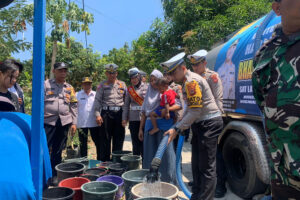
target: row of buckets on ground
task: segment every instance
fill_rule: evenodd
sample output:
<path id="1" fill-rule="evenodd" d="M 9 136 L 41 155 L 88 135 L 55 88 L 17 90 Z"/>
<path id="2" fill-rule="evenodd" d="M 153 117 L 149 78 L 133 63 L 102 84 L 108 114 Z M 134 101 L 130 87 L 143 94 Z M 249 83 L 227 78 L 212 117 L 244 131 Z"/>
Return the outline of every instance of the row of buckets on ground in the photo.
<path id="1" fill-rule="evenodd" d="M 43 191 L 43 199 L 46 200 L 103 200 L 122 200 L 143 199 L 147 200 L 172 199 L 177 199 L 178 195 L 178 188 L 171 184 L 163 182 L 155 183 L 159 185 L 159 195 L 151 196 L 147 196 L 148 191 L 154 190 L 151 187 L 145 191 L 145 187 L 149 185 L 145 181 L 145 176 L 148 174 L 149 170 L 145 169 L 140 169 L 141 158 L 140 156 L 132 155 L 130 151 L 120 151 L 112 153 L 112 162 L 102 162 L 95 160 L 89 160 L 86 158 L 69 159 L 58 165 L 55 168 L 57 172 L 58 187 L 50 187 Z"/>

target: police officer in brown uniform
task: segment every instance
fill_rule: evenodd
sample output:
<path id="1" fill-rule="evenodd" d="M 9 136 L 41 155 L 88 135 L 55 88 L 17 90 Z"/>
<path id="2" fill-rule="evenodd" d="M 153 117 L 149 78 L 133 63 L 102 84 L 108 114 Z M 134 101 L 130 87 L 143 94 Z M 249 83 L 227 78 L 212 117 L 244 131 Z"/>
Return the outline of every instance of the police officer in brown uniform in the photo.
<path id="1" fill-rule="evenodd" d="M 222 82 L 219 77 L 217 72 L 211 70 L 207 68 L 207 64 L 206 57 L 208 53 L 206 50 L 200 50 L 198 51 L 192 55 L 188 55 L 187 57 L 190 61 L 194 72 L 198 74 L 204 78 L 207 82 L 215 99 L 217 105 L 220 111 L 223 113 L 223 89 Z M 217 152 L 217 184 L 215 194 L 215 198 L 221 198 L 225 196 L 227 190 L 225 185 L 226 181 L 226 171 L 222 153 L 218 147 Z"/>
<path id="2" fill-rule="evenodd" d="M 47 138 L 48 146 L 50 154 L 51 164 L 53 172 L 53 176 L 57 175 L 56 174 L 55 166 L 60 163 L 62 159 L 61 155 L 62 151 L 65 147 L 67 139 L 68 130 L 71 128 L 71 133 L 75 135 L 77 120 L 77 101 L 73 87 L 68 83 L 66 82 L 67 72 L 68 65 L 62 62 L 57 62 L 59 63 L 55 63 L 53 71 L 55 79 L 49 79 L 44 82 L 44 93 L 45 97 L 44 102 L 44 126 Z"/>
<path id="3" fill-rule="evenodd" d="M 140 122 L 140 114 L 143 102 L 148 88 L 148 84 L 142 81 L 142 77 L 138 68 L 134 67 L 135 68 L 131 68 L 128 72 L 130 80 L 130 81 L 132 85 L 128 87 L 128 90 L 125 99 L 125 103 L 123 107 L 122 126 L 123 124 L 124 128 L 129 120 L 129 127 L 131 135 L 133 150 L 133 154 L 136 155 L 142 155 L 143 151 L 143 142 L 139 140 L 138 136 L 139 132 Z"/>
<path id="4" fill-rule="evenodd" d="M 123 149 L 123 145 L 125 136 L 125 129 L 122 125 L 122 107 L 124 103 L 127 90 L 126 85 L 123 81 L 117 80 L 117 76 L 118 74 L 117 70 L 118 66 L 115 64 L 106 64 L 105 67 L 107 80 L 100 83 L 97 90 L 94 105 L 94 112 L 96 116 L 96 121 L 100 128 L 100 161 L 109 161 L 111 152 L 111 138 L 112 140 L 112 151 L 119 151 Z"/>
<path id="5" fill-rule="evenodd" d="M 172 77 L 174 81 L 183 83 L 183 92 L 184 98 L 187 104 L 182 120 L 166 132 L 165 135 L 169 134 L 169 143 L 177 136 L 178 132 L 185 130 L 191 126 L 193 131 L 192 146 L 192 170 L 194 183 L 192 189 L 192 200 L 211 200 L 214 198 L 214 194 L 216 183 L 216 154 L 218 137 L 222 130 L 223 122 L 220 111 L 216 103 L 207 81 L 199 75 L 188 70 L 185 65 L 183 58 L 185 54 L 181 53 L 161 64 Z"/>
<path id="6" fill-rule="evenodd" d="M 205 79 L 206 79 L 210 87 L 218 107 L 223 114 L 223 91 L 222 82 L 219 77 L 218 73 L 214 71 L 207 68 L 206 54 L 207 56 L 208 52 L 205 50 L 200 50 L 198 51 L 192 55 L 188 55 L 187 57 L 190 61 L 192 65 L 193 71 L 201 76 Z"/>

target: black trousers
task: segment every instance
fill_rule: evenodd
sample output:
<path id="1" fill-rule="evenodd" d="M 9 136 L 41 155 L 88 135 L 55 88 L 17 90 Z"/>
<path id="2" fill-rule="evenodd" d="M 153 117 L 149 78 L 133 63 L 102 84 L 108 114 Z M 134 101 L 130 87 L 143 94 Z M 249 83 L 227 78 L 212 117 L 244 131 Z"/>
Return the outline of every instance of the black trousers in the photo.
<path id="1" fill-rule="evenodd" d="M 143 142 L 139 140 L 138 135 L 139 135 L 139 131 L 140 121 L 130 121 L 129 123 L 129 127 L 131 135 L 132 144 L 133 150 L 133 155 L 141 155 L 142 157 L 143 153 Z"/>
<path id="2" fill-rule="evenodd" d="M 119 151 L 123 149 L 123 145 L 125 137 L 125 129 L 122 125 L 122 110 L 116 112 L 114 111 L 106 111 L 102 110 L 101 115 L 103 119 L 103 123 L 100 128 L 100 156 L 98 156 L 101 161 L 108 161 L 112 159 L 110 158 L 111 152 L 111 139 L 112 141 L 112 151 Z"/>
<path id="3" fill-rule="evenodd" d="M 67 139 L 68 131 L 71 124 L 68 124 L 64 126 L 62 126 L 61 121 L 62 120 L 58 119 L 55 126 L 44 124 L 44 128 L 46 133 L 48 146 L 50 154 L 51 165 L 53 174 L 53 176 L 56 176 L 56 172 L 55 167 L 56 165 L 61 163 L 62 159 L 62 150 L 65 148 Z"/>
<path id="4" fill-rule="evenodd" d="M 216 157 L 217 155 L 216 161 L 217 159 L 217 188 L 219 187 L 220 189 L 224 189 L 226 188 L 225 184 L 227 179 L 227 174 L 225 165 L 222 152 L 219 146 L 217 148 L 217 153 Z"/>
<path id="5" fill-rule="evenodd" d="M 88 131 L 90 131 L 91 137 L 96 147 L 97 155 L 97 159 L 99 159 L 100 151 L 100 140 L 99 127 L 94 127 L 92 128 L 83 128 L 79 129 L 79 133 L 80 149 L 80 153 L 81 157 L 86 157 L 88 152 L 87 144 L 88 136 Z"/>
<path id="6" fill-rule="evenodd" d="M 192 189 L 192 199 L 203 200 L 213 200 L 216 184 L 217 179 L 216 174 L 216 157 L 217 145 L 218 137 L 222 130 L 223 126 L 223 121 L 221 117 L 217 117 L 212 119 L 202 121 L 198 123 L 192 125 L 193 136 L 192 141 L 192 167 L 193 179 L 194 183 Z"/>

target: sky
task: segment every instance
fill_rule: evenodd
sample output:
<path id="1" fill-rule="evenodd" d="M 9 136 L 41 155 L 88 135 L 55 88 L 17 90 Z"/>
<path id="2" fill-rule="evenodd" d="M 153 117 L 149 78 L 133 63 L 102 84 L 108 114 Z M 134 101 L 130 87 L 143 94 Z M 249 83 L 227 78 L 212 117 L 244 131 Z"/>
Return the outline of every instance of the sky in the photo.
<path id="1" fill-rule="evenodd" d="M 163 18 L 163 10 L 161 0 L 85 0 L 85 10 L 93 14 L 94 16 L 94 23 L 90 27 L 90 35 L 87 36 L 88 44 L 93 44 L 93 50 L 101 53 L 101 55 L 106 54 L 113 48 L 121 48 L 126 42 L 130 45 L 132 41 L 138 38 L 141 34 L 149 29 L 155 18 Z M 29 51 L 12 55 L 17 59 L 24 60 L 31 58 L 31 52 Z M 27 31 L 22 34 L 19 34 L 19 37 L 22 37 L 26 40 L 32 42 L 32 36 L 33 32 L 30 26 Z M 84 33 L 79 34 L 75 33 L 71 33 L 71 36 L 75 37 L 77 41 L 85 44 Z M 75 2 L 82 8 L 82 0 L 71 0 L 71 2 Z M 48 36 L 51 32 L 49 24 L 48 23 L 46 29 Z M 28 2 L 32 2 L 32 0 L 28 0 Z"/>

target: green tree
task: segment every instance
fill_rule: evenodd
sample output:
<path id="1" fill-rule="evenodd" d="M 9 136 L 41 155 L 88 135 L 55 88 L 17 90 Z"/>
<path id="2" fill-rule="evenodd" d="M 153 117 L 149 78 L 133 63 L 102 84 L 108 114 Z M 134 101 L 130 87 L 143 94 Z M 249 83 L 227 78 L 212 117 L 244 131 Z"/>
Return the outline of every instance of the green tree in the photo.
<path id="1" fill-rule="evenodd" d="M 92 77 L 94 81 L 93 82 L 94 86 L 98 85 L 100 81 L 104 79 L 103 65 L 108 62 L 104 59 L 101 59 L 100 53 L 93 51 L 91 45 L 88 49 L 84 48 L 82 44 L 78 42 L 73 38 L 70 38 L 70 49 L 65 43 L 57 42 L 57 61 L 66 63 L 69 65 L 67 81 L 76 89 L 76 91 L 80 90 L 81 86 L 81 81 L 83 77 L 88 76 Z M 51 67 L 52 49 L 52 42 L 51 38 L 47 37 L 46 40 L 46 76 L 49 77 L 49 72 Z"/>
<path id="2" fill-rule="evenodd" d="M 134 59 L 131 51 L 127 43 L 125 43 L 125 44 L 122 48 L 118 49 L 114 48 L 112 50 L 111 49 L 107 55 L 103 55 L 103 61 L 105 64 L 110 63 L 114 63 L 118 65 L 119 66 L 118 73 L 118 78 L 121 80 L 128 82 L 128 73 L 127 73 L 130 68 L 134 66 Z"/>
<path id="3" fill-rule="evenodd" d="M 75 32 L 79 33 L 85 31 L 89 34 L 90 32 L 89 28 L 89 24 L 93 23 L 94 19 L 92 14 L 89 13 L 78 7 L 78 5 L 73 2 L 69 4 L 64 0 L 47 0 L 47 21 L 51 23 L 53 28 L 52 33 L 51 31 L 52 49 L 51 66 L 50 77 L 53 78 L 52 71 L 53 67 L 56 61 L 57 51 L 57 42 L 62 42 L 63 38 L 66 43 L 67 47 L 70 47 L 69 31 Z"/>
<path id="4" fill-rule="evenodd" d="M 233 32 L 248 24 L 269 12 L 271 9 L 271 4 L 272 0 L 258 0 L 254 1 L 250 0 L 189 0 L 190 1 L 182 0 L 162 0 L 166 20 L 171 26 L 173 31 L 170 32 L 175 43 L 179 46 L 184 48 L 187 53 L 193 52 L 201 48 L 209 49 L 215 43 L 221 40 Z"/>
<path id="5" fill-rule="evenodd" d="M 11 6 L 4 8 L 3 7 L 0 11 L 0 60 L 3 60 L 11 56 L 12 53 L 16 53 L 20 51 L 29 50 L 31 47 L 31 43 L 18 38 L 18 34 L 20 34 L 27 29 L 27 23 L 32 24 L 33 16 L 33 11 L 30 5 L 25 4 L 25 0 L 16 0 Z"/>

